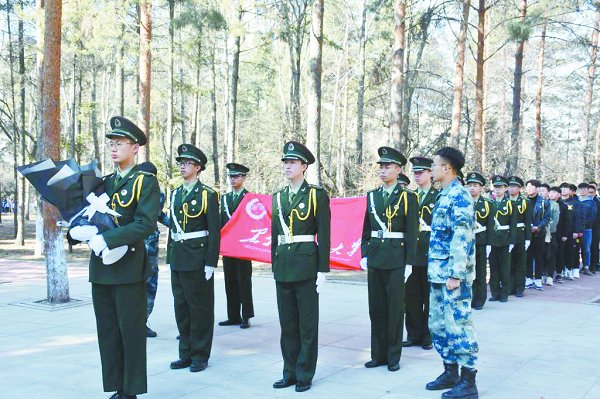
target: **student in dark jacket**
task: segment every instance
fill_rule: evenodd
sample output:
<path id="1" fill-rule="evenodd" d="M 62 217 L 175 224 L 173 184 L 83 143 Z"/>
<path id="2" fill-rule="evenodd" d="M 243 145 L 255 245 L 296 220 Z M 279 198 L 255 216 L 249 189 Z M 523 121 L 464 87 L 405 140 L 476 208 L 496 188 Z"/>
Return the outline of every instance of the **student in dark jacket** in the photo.
<path id="1" fill-rule="evenodd" d="M 597 188 L 598 186 L 596 182 L 590 182 L 588 190 L 589 190 L 589 195 L 594 201 L 596 205 L 597 214 L 593 225 L 592 232 L 591 252 L 590 265 L 590 270 L 591 274 L 595 274 L 599 268 L 600 258 L 600 198 L 597 194 Z M 585 269 L 584 272 L 585 275 Z"/>
<path id="2" fill-rule="evenodd" d="M 550 214 L 549 203 L 539 193 L 539 189 L 541 185 L 540 181 L 533 179 L 526 182 L 526 187 L 531 215 L 531 243 L 527 251 L 526 288 L 535 283 L 535 289 L 539 290 L 543 290 L 541 277 L 544 269 L 545 248 L 546 228 L 548 224 Z"/>
<path id="3" fill-rule="evenodd" d="M 591 272 L 589 271 L 591 259 L 591 254 L 592 232 L 597 214 L 597 206 L 595 201 L 589 195 L 589 185 L 586 183 L 580 183 L 578 186 L 578 190 L 580 205 L 580 209 L 583 226 L 583 234 L 580 238 L 581 256 L 584 274 L 591 275 Z M 574 271 L 574 278 L 579 278 L 579 266 Z"/>

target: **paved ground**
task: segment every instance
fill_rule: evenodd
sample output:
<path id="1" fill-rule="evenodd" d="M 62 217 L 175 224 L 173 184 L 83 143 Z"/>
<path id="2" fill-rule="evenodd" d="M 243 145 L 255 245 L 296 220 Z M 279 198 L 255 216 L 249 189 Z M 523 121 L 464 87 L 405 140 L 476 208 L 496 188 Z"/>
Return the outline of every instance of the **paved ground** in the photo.
<path id="1" fill-rule="evenodd" d="M 400 372 L 391 373 L 385 368 L 365 369 L 362 364 L 369 359 L 370 335 L 366 287 L 359 275 L 349 281 L 342 275 L 337 281 L 328 283 L 321 297 L 321 314 L 319 360 L 313 390 L 299 395 L 290 388 L 276 391 L 270 385 L 281 376 L 282 363 L 279 348 L 279 332 L 273 279 L 261 272 L 253 281 L 256 315 L 249 330 L 216 326 L 213 350 L 208 370 L 194 374 L 186 370 L 169 370 L 169 362 L 177 358 L 177 343 L 169 274 L 166 269 L 160 272 L 158 296 L 150 323 L 160 336 L 148 341 L 149 393 L 146 398 L 279 398 L 300 396 L 315 398 L 439 398 L 441 393 L 424 391 L 424 384 L 439 374 L 442 362 L 436 352 L 409 347 L 403 351 Z M 600 275 L 553 287 L 543 292 L 527 292 L 525 299 L 511 298 L 507 304 L 490 303 L 474 316 L 480 344 L 478 384 L 482 398 L 538 398 L 600 399 L 600 307 L 589 302 L 600 295 Z M 13 303 L 46 298 L 43 264 L 36 262 L 2 260 L 0 267 L 0 398 L 107 398 L 109 394 L 102 393 L 100 366 L 92 304 L 54 311 L 18 306 Z M 90 287 L 86 280 L 87 268 L 81 265 L 72 265 L 69 270 L 71 294 L 76 299 L 90 300 Z M 226 316 L 223 276 L 219 271 L 216 275 L 216 319 L 221 320 Z"/>

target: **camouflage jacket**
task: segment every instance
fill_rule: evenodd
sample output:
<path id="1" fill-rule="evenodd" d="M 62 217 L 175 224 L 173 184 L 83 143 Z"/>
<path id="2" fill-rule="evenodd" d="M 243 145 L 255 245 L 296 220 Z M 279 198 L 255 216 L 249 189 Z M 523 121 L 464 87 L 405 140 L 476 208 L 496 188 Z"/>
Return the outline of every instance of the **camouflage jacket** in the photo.
<path id="1" fill-rule="evenodd" d="M 448 278 L 457 278 L 470 284 L 475 278 L 475 239 L 474 226 L 475 222 L 473 200 L 467 191 L 456 178 L 450 185 L 441 191 L 434 209 L 431 226 L 431 232 L 428 263 L 428 280 L 433 283 L 445 283 Z"/>

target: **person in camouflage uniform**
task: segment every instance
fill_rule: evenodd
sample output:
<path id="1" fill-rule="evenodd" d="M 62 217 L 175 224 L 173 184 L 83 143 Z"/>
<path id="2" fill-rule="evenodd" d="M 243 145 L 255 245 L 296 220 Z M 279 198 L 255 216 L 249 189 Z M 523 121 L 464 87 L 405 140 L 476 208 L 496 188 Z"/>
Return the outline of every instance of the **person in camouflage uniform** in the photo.
<path id="1" fill-rule="evenodd" d="M 441 184 L 442 189 L 432 216 L 428 266 L 428 279 L 431 284 L 429 324 L 434 346 L 443 359 L 444 371 L 437 379 L 425 385 L 427 390 L 452 389 L 441 396 L 445 399 L 479 398 L 475 381 L 475 363 L 477 359 L 478 346 L 474 327 L 471 318 L 472 283 L 475 277 L 475 215 L 473 201 L 470 194 L 461 184 L 457 176 L 465 162 L 463 154 L 457 148 L 445 147 L 436 152 L 432 169 L 433 179 Z M 458 375 L 458 365 L 461 365 L 461 376 Z"/>

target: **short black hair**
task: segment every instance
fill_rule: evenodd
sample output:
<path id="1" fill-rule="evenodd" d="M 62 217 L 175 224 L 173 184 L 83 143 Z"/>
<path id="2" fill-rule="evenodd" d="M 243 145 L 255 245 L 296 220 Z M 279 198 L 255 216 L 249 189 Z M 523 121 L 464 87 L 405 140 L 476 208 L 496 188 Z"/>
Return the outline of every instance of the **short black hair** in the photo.
<path id="1" fill-rule="evenodd" d="M 589 184 L 588 185 L 592 186 L 597 187 L 598 185 L 596 181 L 591 181 L 587 183 Z"/>
<path id="2" fill-rule="evenodd" d="M 561 191 L 560 187 L 556 186 L 554 186 L 550 188 L 549 191 L 554 191 L 558 193 L 561 193 Z"/>
<path id="3" fill-rule="evenodd" d="M 586 190 L 589 186 L 588 183 L 582 182 L 583 183 L 578 183 L 580 184 L 576 187 L 579 188 L 586 188 Z"/>
<path id="4" fill-rule="evenodd" d="M 461 170 L 465 163 L 465 159 L 463 153 L 459 150 L 453 147 L 443 147 L 438 150 L 435 155 L 439 156 L 449 162 L 453 168 L 457 173 Z"/>
<path id="5" fill-rule="evenodd" d="M 538 180 L 535 179 L 531 179 L 526 182 L 526 185 L 530 184 L 538 188 L 541 186 L 541 182 Z"/>
<path id="6" fill-rule="evenodd" d="M 550 190 L 550 188 L 549 184 L 545 183 L 541 183 L 539 187 L 541 187 L 539 188 L 543 187 L 547 189 Z"/>

